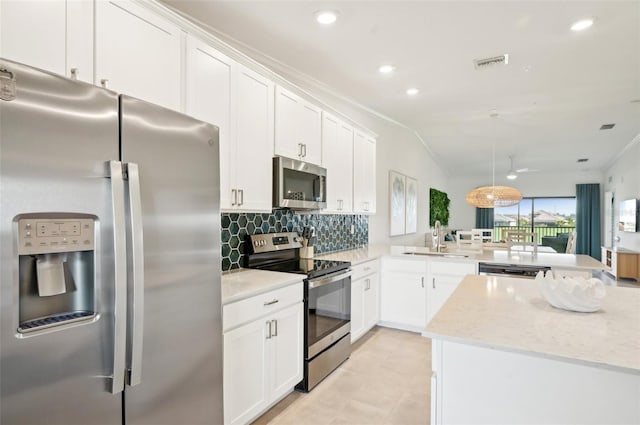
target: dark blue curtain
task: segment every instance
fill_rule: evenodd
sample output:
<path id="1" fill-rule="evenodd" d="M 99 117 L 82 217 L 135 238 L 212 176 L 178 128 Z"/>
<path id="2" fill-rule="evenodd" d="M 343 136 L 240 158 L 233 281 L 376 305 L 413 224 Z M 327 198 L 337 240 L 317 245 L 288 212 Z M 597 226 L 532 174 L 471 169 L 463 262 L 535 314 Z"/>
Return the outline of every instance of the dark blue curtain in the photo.
<path id="1" fill-rule="evenodd" d="M 494 229 L 494 208 L 476 208 L 476 228 L 487 229 Z"/>
<path id="2" fill-rule="evenodd" d="M 600 184 L 576 184 L 576 200 L 577 204 L 576 219 L 576 254 L 585 254 L 597 259 L 601 260 L 601 230 L 600 207 Z"/>

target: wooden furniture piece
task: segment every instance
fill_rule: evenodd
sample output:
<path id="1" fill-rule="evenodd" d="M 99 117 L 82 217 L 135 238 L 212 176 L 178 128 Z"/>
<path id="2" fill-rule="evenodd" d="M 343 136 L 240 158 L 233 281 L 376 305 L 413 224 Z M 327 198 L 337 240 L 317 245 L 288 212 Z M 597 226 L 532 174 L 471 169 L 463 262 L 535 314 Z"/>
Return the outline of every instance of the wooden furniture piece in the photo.
<path id="1" fill-rule="evenodd" d="M 620 248 L 610 248 L 602 246 L 601 250 L 603 263 L 612 269 L 608 272 L 618 279 L 621 278 L 627 278 L 634 279 L 638 282 L 640 282 L 640 252 L 637 252 Z"/>

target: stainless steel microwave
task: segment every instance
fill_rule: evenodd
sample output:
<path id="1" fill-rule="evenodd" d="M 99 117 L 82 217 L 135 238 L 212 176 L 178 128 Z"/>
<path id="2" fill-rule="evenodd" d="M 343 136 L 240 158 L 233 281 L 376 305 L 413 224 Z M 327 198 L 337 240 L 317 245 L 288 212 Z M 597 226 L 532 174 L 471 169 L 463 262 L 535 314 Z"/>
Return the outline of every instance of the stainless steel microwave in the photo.
<path id="1" fill-rule="evenodd" d="M 316 165 L 293 159 L 279 156 L 275 156 L 273 160 L 273 208 L 280 208 L 303 209 L 321 209 L 326 207 L 326 169 Z"/>

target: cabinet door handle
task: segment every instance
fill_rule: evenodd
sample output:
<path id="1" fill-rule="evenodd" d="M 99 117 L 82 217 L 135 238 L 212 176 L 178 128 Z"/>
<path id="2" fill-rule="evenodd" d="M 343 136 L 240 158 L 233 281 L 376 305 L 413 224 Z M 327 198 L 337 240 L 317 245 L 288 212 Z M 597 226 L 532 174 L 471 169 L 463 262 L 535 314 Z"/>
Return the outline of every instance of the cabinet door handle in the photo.
<path id="1" fill-rule="evenodd" d="M 306 159 L 307 149 L 306 147 L 308 146 L 305 144 L 303 144 L 303 157 L 305 157 Z"/>
<path id="2" fill-rule="evenodd" d="M 278 334 L 278 324 L 277 320 L 271 320 L 271 322 L 273 325 L 273 332 L 272 336 L 277 336 Z"/>
<path id="3" fill-rule="evenodd" d="M 303 144 L 302 143 L 298 143 L 299 149 L 298 157 L 299 155 L 300 159 L 303 155 L 302 152 L 302 148 Z"/>
<path id="4" fill-rule="evenodd" d="M 74 80 L 78 80 L 79 73 L 79 69 L 74 67 L 70 69 L 70 78 Z"/>
<path id="5" fill-rule="evenodd" d="M 234 206 L 238 205 L 237 204 L 237 191 L 236 189 L 232 189 L 232 196 L 233 200 L 231 205 Z"/>
<path id="6" fill-rule="evenodd" d="M 436 289 L 435 282 L 435 278 L 432 278 L 432 288 L 435 289 Z"/>
<path id="7" fill-rule="evenodd" d="M 101 87 L 106 88 L 108 88 L 108 84 L 109 80 L 107 79 L 101 79 L 100 81 Z"/>
<path id="8" fill-rule="evenodd" d="M 264 302 L 264 306 L 272 305 L 277 303 L 280 301 L 277 299 L 275 299 L 270 301 Z"/>
<path id="9" fill-rule="evenodd" d="M 272 332 L 271 321 L 266 321 L 267 332 L 266 335 L 266 339 L 271 339 L 272 335 Z"/>
<path id="10" fill-rule="evenodd" d="M 421 287 L 423 288 L 425 287 L 424 282 L 424 276 L 422 276 L 421 279 Z"/>
<path id="11" fill-rule="evenodd" d="M 239 189 L 238 192 L 240 200 L 238 204 L 238 206 L 242 206 L 244 203 L 244 191 L 243 189 Z"/>

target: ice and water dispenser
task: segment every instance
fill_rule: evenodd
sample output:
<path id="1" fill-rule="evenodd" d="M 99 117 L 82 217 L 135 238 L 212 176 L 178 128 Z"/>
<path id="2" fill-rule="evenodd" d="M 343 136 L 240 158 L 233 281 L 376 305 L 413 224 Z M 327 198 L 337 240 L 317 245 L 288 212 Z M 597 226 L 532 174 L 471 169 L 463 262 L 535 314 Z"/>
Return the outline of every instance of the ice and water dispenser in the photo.
<path id="1" fill-rule="evenodd" d="M 18 297 L 19 305 L 19 322 L 18 331 L 23 334 L 91 319 L 95 317 L 95 232 L 96 216 L 78 214 L 34 214 L 18 216 L 16 220 L 18 227 L 19 285 Z"/>

